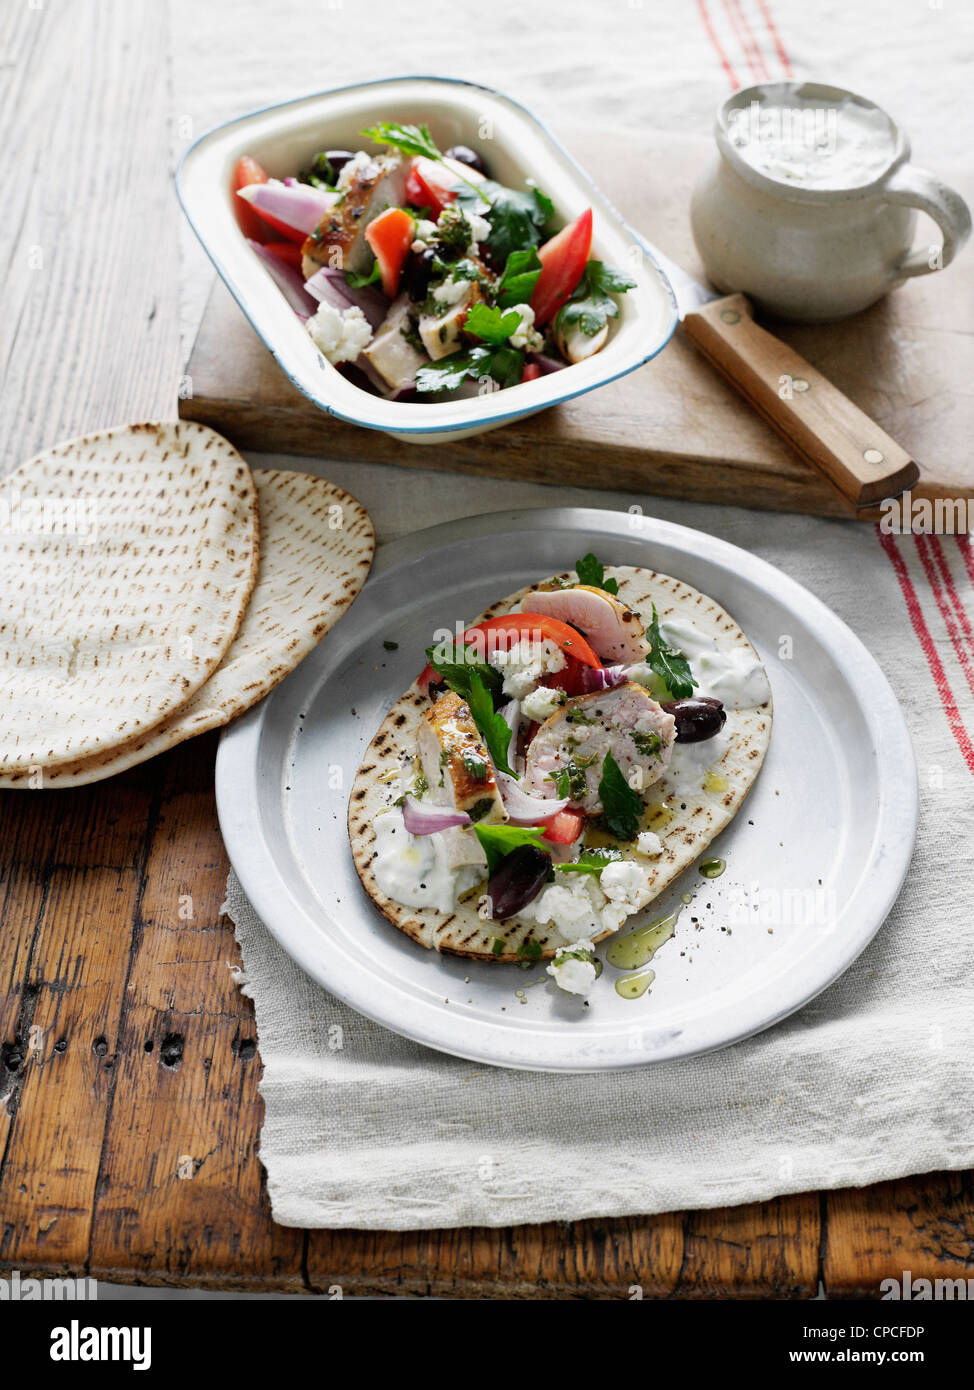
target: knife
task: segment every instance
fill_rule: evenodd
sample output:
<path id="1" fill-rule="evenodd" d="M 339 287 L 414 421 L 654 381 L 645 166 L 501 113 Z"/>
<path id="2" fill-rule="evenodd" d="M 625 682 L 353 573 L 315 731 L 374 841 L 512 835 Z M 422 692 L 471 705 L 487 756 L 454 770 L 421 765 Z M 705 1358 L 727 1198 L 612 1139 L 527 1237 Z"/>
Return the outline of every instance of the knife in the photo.
<path id="1" fill-rule="evenodd" d="M 703 354 L 793 448 L 814 467 L 857 509 L 875 505 L 886 498 L 896 496 L 917 482 L 921 473 L 910 455 L 836 387 L 789 346 L 755 322 L 752 304 L 743 293 L 723 295 L 699 283 L 644 237 L 644 244 L 667 276 L 675 294 L 684 332 Z"/>

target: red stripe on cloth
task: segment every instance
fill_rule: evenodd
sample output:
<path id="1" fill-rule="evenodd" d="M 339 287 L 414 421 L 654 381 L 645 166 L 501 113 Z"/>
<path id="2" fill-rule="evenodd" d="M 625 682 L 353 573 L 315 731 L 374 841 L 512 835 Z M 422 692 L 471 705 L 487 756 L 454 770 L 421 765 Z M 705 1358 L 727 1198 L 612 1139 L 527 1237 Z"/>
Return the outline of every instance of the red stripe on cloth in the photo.
<path id="1" fill-rule="evenodd" d="M 753 75 L 757 81 L 770 81 L 770 75 L 739 0 L 723 0 L 725 12 L 738 40 Z"/>
<path id="2" fill-rule="evenodd" d="M 739 89 L 741 85 L 726 56 L 711 22 L 706 5 L 706 0 L 697 0 L 698 12 L 706 32 L 713 46 L 729 80 L 733 90 Z"/>
<path id="3" fill-rule="evenodd" d="M 968 644 L 974 645 L 970 624 L 957 591 L 938 537 L 915 533 L 914 539 L 921 561 L 936 602 L 969 688 L 974 696 L 974 669 Z"/>
<path id="4" fill-rule="evenodd" d="M 891 534 L 883 533 L 876 524 L 875 531 L 881 546 L 888 556 L 900 586 L 914 631 L 927 662 L 950 728 L 970 772 L 974 775 L 974 748 L 960 715 L 955 699 L 928 626 L 924 617 L 921 605 L 904 560 Z"/>
<path id="5" fill-rule="evenodd" d="M 966 534 L 957 534 L 955 537 L 956 543 L 963 559 L 968 574 L 974 586 L 974 552 L 972 549 L 970 535 Z"/>
<path id="6" fill-rule="evenodd" d="M 788 57 L 773 20 L 767 0 L 757 0 L 758 6 L 764 19 L 779 59 L 783 65 L 785 76 L 789 79 L 793 77 L 793 71 Z"/>

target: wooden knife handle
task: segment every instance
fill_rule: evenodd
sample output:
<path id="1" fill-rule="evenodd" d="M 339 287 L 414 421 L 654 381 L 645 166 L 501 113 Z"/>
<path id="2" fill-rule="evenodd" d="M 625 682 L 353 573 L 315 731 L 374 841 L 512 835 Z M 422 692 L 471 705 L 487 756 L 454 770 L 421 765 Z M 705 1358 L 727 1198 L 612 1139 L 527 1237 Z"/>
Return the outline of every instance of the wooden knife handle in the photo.
<path id="1" fill-rule="evenodd" d="M 919 478 L 919 468 L 906 452 L 849 399 L 797 353 L 755 322 L 751 302 L 739 292 L 713 301 L 684 317 L 684 330 L 700 350 L 794 448 L 815 467 L 857 508 L 873 505 L 912 486 Z"/>

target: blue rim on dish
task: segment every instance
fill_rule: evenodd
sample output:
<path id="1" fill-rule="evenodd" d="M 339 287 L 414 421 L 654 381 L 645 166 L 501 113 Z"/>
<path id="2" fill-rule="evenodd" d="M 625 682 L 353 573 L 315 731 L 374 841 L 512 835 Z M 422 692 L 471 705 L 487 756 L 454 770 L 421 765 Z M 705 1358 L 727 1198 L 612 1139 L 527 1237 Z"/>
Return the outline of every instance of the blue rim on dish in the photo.
<path id="1" fill-rule="evenodd" d="M 542 406 L 514 409 L 490 416 L 491 428 L 568 401 L 624 377 L 655 358 L 670 342 L 679 320 L 676 297 L 670 281 L 643 237 L 630 224 L 544 123 L 526 105 L 485 84 L 431 74 L 402 74 L 365 82 L 344 84 L 268 105 L 214 125 L 197 137 L 181 156 L 174 175 L 177 197 L 186 219 L 226 287 L 262 343 L 292 385 L 323 412 L 353 425 L 395 435 L 415 434 L 421 436 L 454 433 L 466 429 L 464 422 L 386 425 L 354 416 L 313 394 L 283 362 L 273 341 L 254 321 L 235 282 L 235 278 L 201 232 L 186 203 L 182 186 L 184 165 L 194 152 L 214 135 L 246 120 L 301 104 L 315 98 L 409 82 L 419 81 L 483 91 L 521 111 L 546 137 L 579 178 L 605 203 L 620 228 L 637 244 L 654 271 L 666 295 L 670 311 L 668 321 L 653 349 L 607 377 L 576 389 L 565 390 Z"/>

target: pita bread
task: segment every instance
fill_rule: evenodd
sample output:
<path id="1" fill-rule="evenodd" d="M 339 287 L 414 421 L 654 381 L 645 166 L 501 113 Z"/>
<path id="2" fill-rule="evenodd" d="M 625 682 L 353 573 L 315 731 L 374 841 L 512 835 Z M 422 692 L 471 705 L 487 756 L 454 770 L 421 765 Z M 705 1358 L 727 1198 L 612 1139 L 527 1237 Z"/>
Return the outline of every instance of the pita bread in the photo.
<path id="1" fill-rule="evenodd" d="M 262 553 L 256 586 L 237 635 L 216 672 L 179 710 L 145 734 L 106 754 L 47 768 L 30 780 L 27 773 L 0 776 L 0 787 L 59 787 L 78 786 L 110 777 L 209 729 L 222 726 L 263 698 L 307 655 L 356 598 L 371 568 L 375 536 L 368 513 L 352 496 L 324 480 L 293 471 L 254 471 L 259 506 Z"/>
<path id="2" fill-rule="evenodd" d="M 256 577 L 259 553 L 256 491 L 247 465 L 227 441 L 205 426 L 184 422 L 128 426 L 84 437 L 46 451 L 13 472 L 0 487 L 0 772 L 11 773 L 106 751 L 153 727 L 186 702 L 217 668 L 243 617 Z"/>
<path id="3" fill-rule="evenodd" d="M 431 908 L 409 908 L 382 894 L 372 870 L 375 840 L 372 819 L 399 795 L 397 784 L 380 780 L 398 767 L 402 753 L 414 753 L 418 725 L 430 702 L 415 683 L 391 709 L 369 747 L 350 793 L 348 824 L 354 862 L 365 889 L 385 917 L 419 944 L 443 952 L 485 960 L 518 961 L 518 951 L 530 938 L 541 948 L 541 958 L 550 958 L 565 941 L 555 926 L 480 919 L 477 892 L 450 915 Z M 652 826 L 663 842 L 662 856 L 638 861 L 646 868 L 654 897 L 663 891 L 735 817 L 758 774 L 771 737 L 772 706 L 770 698 L 762 707 L 728 711 L 724 732 L 728 737 L 723 755 L 701 777 L 701 786 L 691 794 L 682 787 L 677 800 L 666 777 L 654 785 L 650 804 L 663 803 L 659 818 L 670 817 L 665 823 Z M 635 567 L 612 567 L 611 574 L 619 580 L 619 598 L 647 619 L 655 602 L 661 621 L 681 618 L 718 641 L 721 649 L 742 648 L 757 656 L 742 630 L 720 605 L 691 587 L 667 575 Z M 535 584 L 494 605 L 473 622 L 513 610 Z M 493 952 L 497 938 L 505 944 L 500 956 Z M 556 578 L 571 582 L 574 577 L 565 572 Z M 596 942 L 611 934 L 607 930 L 594 938 Z"/>

